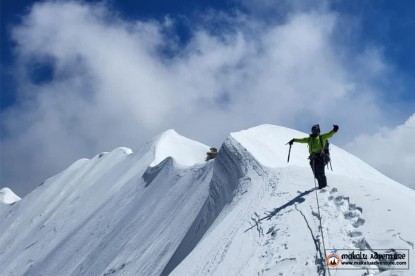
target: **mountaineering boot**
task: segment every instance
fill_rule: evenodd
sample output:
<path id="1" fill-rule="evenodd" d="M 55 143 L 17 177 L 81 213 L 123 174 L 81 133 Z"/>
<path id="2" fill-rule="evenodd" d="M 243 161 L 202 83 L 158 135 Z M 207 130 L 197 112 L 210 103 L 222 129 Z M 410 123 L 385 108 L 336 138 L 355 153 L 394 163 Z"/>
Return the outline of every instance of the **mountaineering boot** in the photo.
<path id="1" fill-rule="evenodd" d="M 318 181 L 319 189 L 321 189 L 327 187 L 327 179 L 325 175 L 319 175 L 321 176 L 317 179 Z"/>

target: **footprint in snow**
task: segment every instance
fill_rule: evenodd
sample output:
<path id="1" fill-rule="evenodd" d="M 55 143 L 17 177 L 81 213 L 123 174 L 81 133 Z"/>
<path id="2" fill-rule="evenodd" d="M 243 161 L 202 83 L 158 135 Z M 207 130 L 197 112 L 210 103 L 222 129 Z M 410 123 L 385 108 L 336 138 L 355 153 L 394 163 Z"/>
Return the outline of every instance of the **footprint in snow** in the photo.
<path id="1" fill-rule="evenodd" d="M 329 193 L 332 194 L 338 192 L 337 188 L 332 188 Z"/>
<path id="2" fill-rule="evenodd" d="M 354 241 L 353 242 L 354 246 L 357 248 L 361 249 L 361 250 L 365 249 L 369 249 L 371 248 L 370 246 L 364 237 L 361 238 Z"/>
<path id="3" fill-rule="evenodd" d="M 344 204 L 344 200 L 343 196 L 338 196 L 334 198 L 334 201 L 335 205 L 339 207 L 340 206 Z"/>
<path id="4" fill-rule="evenodd" d="M 346 219 L 352 219 L 359 216 L 361 215 L 359 213 L 355 211 L 349 211 L 351 210 L 344 212 L 343 214 Z"/>
<path id="5" fill-rule="evenodd" d="M 346 210 L 342 212 L 345 219 L 351 221 L 351 223 L 354 228 L 358 228 L 359 227 L 365 223 L 364 219 L 360 217 L 363 212 L 363 208 L 360 207 L 353 203 L 350 203 L 350 198 L 341 195 L 337 196 L 332 195 L 337 192 L 337 188 L 332 188 L 329 193 L 332 194 L 327 198 L 331 201 L 338 207 L 342 207 L 343 211 L 345 208 Z"/>
<path id="6" fill-rule="evenodd" d="M 352 225 L 353 225 L 353 227 L 357 228 L 365 223 L 365 220 L 359 217 Z"/>
<path id="7" fill-rule="evenodd" d="M 361 214 L 363 211 L 363 209 L 355 204 L 349 203 L 349 210 L 358 210 Z"/>
<path id="8" fill-rule="evenodd" d="M 352 237 L 357 237 L 362 236 L 362 233 L 359 231 L 352 231 L 348 233 L 348 236 L 354 238 Z"/>

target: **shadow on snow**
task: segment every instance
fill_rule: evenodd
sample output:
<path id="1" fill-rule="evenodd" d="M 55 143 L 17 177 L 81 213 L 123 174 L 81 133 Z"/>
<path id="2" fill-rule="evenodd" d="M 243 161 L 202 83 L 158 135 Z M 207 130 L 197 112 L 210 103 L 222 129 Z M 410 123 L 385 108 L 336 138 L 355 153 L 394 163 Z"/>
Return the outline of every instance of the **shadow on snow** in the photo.
<path id="1" fill-rule="evenodd" d="M 257 219 L 252 219 L 255 223 L 256 224 L 252 226 L 244 231 L 245 232 L 246 232 L 258 225 L 261 221 L 266 219 L 269 220 L 273 217 L 277 215 L 278 213 L 286 208 L 294 205 L 297 203 L 301 203 L 305 201 L 305 199 L 304 197 L 313 191 L 314 191 L 314 188 L 310 189 L 301 193 L 297 196 L 288 202 L 281 206 L 277 208 L 270 212 L 266 212 L 267 215 L 264 217 Z"/>

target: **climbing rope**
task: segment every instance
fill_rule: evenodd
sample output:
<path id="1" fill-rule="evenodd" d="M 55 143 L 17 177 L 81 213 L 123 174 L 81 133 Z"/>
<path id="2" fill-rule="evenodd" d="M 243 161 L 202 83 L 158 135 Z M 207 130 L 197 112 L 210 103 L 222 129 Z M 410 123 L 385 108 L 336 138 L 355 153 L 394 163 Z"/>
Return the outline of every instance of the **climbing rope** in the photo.
<path id="1" fill-rule="evenodd" d="M 315 188 L 316 200 L 317 201 L 318 217 L 320 226 L 320 230 L 322 239 L 324 254 L 323 266 L 325 266 L 324 263 L 325 262 L 327 258 L 326 251 L 325 243 L 323 231 L 321 219 L 321 215 L 317 191 L 318 189 L 315 176 L 315 171 L 314 162 L 315 162 L 314 160 L 312 161 L 313 167 L 313 172 Z M 331 270 L 327 269 L 329 276 L 332 276 L 330 275 L 330 271 Z"/>

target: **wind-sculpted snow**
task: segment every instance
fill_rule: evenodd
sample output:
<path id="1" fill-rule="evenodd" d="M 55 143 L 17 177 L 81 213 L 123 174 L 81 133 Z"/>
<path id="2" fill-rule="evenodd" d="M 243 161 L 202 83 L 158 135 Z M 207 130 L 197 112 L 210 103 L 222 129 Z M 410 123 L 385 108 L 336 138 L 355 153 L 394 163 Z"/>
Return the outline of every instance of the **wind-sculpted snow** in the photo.
<path id="1" fill-rule="evenodd" d="M 158 164 L 167 157 L 173 157 L 177 163 L 184 166 L 191 166 L 197 163 L 202 163 L 206 156 L 206 152 L 209 151 L 209 147 L 198 142 L 189 139 L 180 135 L 175 131 L 171 129 L 164 132 L 155 138 L 156 142 L 154 145 L 154 161 L 150 164 L 153 166 Z"/>
<path id="2" fill-rule="evenodd" d="M 294 137 L 304 137 L 308 134 L 276 126 L 264 125 L 232 134 L 227 137 L 214 160 L 204 162 L 207 146 L 180 136 L 172 130 L 166 131 L 135 152 L 125 148 L 119 148 L 107 153 L 101 153 L 91 159 L 81 159 L 59 174 L 47 180 L 29 195 L 11 205 L 0 205 L 0 275 L 327 275 L 324 259 L 325 255 L 319 223 L 321 218 L 326 248 L 349 248 L 370 250 L 374 248 L 409 249 L 411 261 L 415 258 L 415 211 L 412 207 L 415 197 L 415 192 L 389 179 L 355 157 L 332 145 L 333 171 L 327 171 L 329 187 L 315 193 L 312 173 L 307 160 L 307 146 L 295 143 L 292 148 L 290 163 L 287 163 L 288 148 L 285 144 Z M 335 275 L 360 275 L 364 273 L 374 274 L 386 271 L 391 267 L 377 266 L 354 271 L 337 271 Z M 415 274 L 413 268 L 397 272 L 401 275 Z M 320 215 L 317 210 L 316 195 L 320 203 Z M 336 135 L 330 141 L 335 143 Z"/>
<path id="3" fill-rule="evenodd" d="M 22 199 L 14 193 L 11 189 L 7 188 L 4 188 L 0 190 L 0 207 L 1 209 L 1 204 L 13 204 L 18 201 Z"/>
<path id="4" fill-rule="evenodd" d="M 213 167 L 213 173 L 209 187 L 209 194 L 203 206 L 183 240 L 161 275 L 168 275 L 193 249 L 202 238 L 224 207 L 232 201 L 234 196 L 235 190 L 239 186 L 241 178 L 246 174 L 246 163 L 240 161 L 247 157 L 243 153 L 239 144 L 233 138 L 228 138 L 221 148 L 218 155 L 215 160 Z"/>

